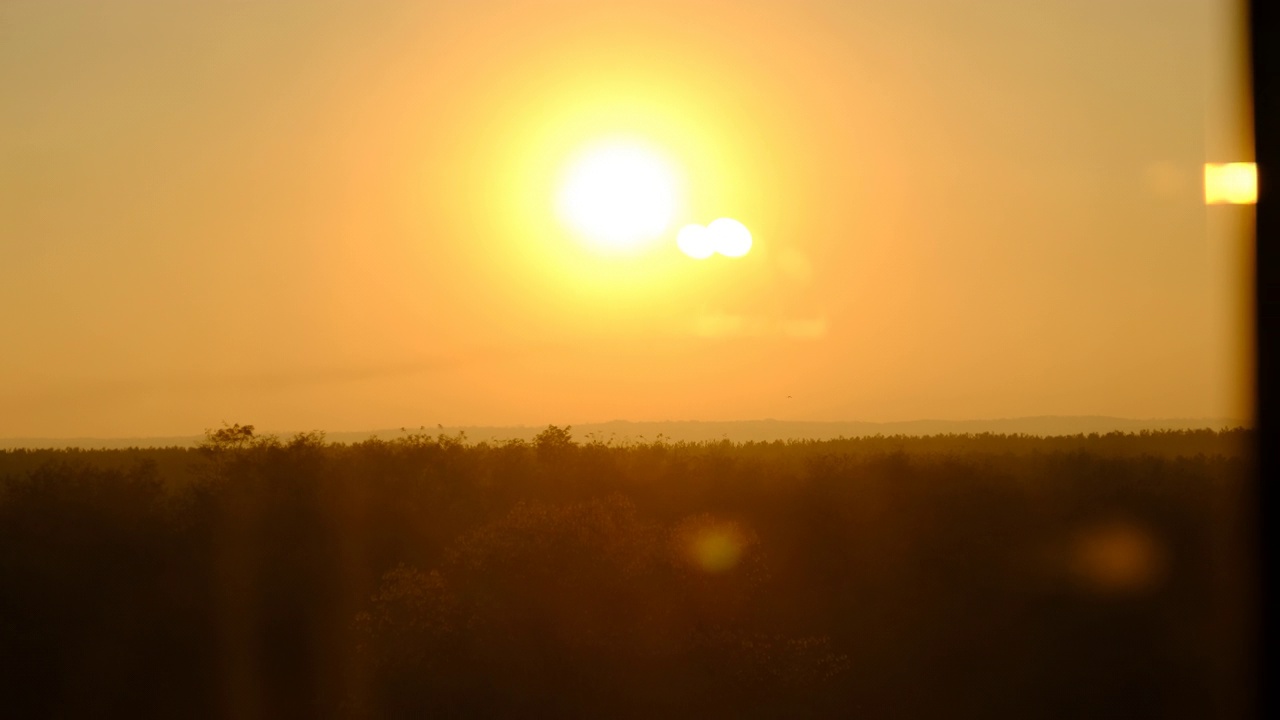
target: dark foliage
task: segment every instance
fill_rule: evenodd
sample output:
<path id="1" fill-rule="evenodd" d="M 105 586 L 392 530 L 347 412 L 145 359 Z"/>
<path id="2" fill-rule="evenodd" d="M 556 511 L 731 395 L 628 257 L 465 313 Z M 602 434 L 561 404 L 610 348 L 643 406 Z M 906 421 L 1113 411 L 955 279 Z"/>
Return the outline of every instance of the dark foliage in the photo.
<path id="1" fill-rule="evenodd" d="M 193 449 L 0 452 L 0 699 L 12 717 L 1235 717 L 1246 711 L 1251 558 L 1242 508 L 1252 474 L 1249 431 L 1208 431 L 1044 438 L 987 435 L 736 444 L 575 442 L 568 428 L 550 427 L 531 443 L 467 444 L 463 437 L 421 435 L 336 446 L 317 433 L 281 440 L 238 425 L 210 432 L 204 445 Z"/>

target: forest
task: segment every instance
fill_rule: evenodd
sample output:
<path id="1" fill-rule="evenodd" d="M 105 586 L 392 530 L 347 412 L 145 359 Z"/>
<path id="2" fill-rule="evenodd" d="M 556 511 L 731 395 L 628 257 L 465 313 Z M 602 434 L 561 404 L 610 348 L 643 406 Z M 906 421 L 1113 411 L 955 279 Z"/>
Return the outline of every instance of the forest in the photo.
<path id="1" fill-rule="evenodd" d="M 762 442 L 616 442 L 550 425 L 532 441 L 480 442 L 424 430 L 394 439 L 332 444 L 319 432 L 280 438 L 233 424 L 210 431 L 198 448 L 0 451 L 0 697 L 8 717 L 357 718 L 477 717 L 758 718 L 796 717 L 1173 718 L 1240 717 L 1249 710 L 1252 624 L 1254 432 L 1243 428 L 1044 437 L 989 434 Z"/>

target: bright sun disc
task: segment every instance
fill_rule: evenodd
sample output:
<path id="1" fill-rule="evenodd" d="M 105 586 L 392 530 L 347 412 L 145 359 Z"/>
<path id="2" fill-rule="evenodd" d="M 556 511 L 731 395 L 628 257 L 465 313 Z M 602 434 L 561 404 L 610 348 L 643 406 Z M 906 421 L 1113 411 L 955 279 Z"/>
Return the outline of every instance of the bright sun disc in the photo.
<path id="1" fill-rule="evenodd" d="M 589 240 L 614 248 L 627 248 L 660 235 L 671 223 L 676 203 L 676 187 L 675 176 L 668 164 L 653 150 L 637 143 L 614 142 L 593 147 L 582 153 L 572 165 L 560 190 L 559 209 L 562 219 Z"/>

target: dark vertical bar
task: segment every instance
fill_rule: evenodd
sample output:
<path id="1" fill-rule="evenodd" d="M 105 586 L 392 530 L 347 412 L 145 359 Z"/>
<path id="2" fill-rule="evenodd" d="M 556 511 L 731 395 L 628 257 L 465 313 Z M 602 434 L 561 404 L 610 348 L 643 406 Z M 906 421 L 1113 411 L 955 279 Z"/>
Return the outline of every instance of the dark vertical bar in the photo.
<path id="1" fill-rule="evenodd" d="M 1280 477 L 1280 456 L 1276 441 L 1280 420 L 1275 369 L 1277 355 L 1273 342 L 1280 313 L 1280 302 L 1276 260 L 1277 233 L 1280 228 L 1280 209 L 1272 184 L 1280 181 L 1280 162 L 1277 158 L 1277 136 L 1274 130 L 1280 122 L 1277 112 L 1276 73 L 1280 37 L 1274 19 L 1277 9 L 1272 2 L 1272 18 L 1266 18 L 1267 1 L 1249 0 L 1251 70 L 1255 136 L 1255 157 L 1258 167 L 1258 202 L 1256 208 L 1256 261 L 1255 266 L 1257 375 L 1256 379 L 1258 432 L 1257 533 L 1260 555 L 1257 607 L 1260 613 L 1260 630 L 1256 665 L 1261 717 L 1280 717 L 1280 701 L 1276 685 L 1276 619 L 1271 610 L 1280 599 L 1275 591 L 1277 526 L 1274 520 L 1277 502 L 1275 478 Z"/>

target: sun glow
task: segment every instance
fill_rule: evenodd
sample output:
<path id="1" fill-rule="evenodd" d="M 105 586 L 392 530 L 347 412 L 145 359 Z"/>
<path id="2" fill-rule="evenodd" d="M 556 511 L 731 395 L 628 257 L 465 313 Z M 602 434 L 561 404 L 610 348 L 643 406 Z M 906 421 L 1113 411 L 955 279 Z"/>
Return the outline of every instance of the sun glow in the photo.
<path id="1" fill-rule="evenodd" d="M 562 220 L 588 240 L 613 249 L 631 248 L 662 234 L 672 222 L 677 202 L 676 174 L 670 164 L 655 150 L 635 141 L 613 141 L 589 147 L 572 160 L 560 191 L 559 209 Z"/>
<path id="2" fill-rule="evenodd" d="M 539 112 L 517 117 L 492 113 L 506 120 L 492 130 L 493 143 L 475 149 L 476 178 L 485 183 L 460 197 L 495 244 L 484 259 L 495 272 L 505 272 L 513 298 L 537 294 L 546 300 L 530 312 L 551 313 L 553 300 L 583 319 L 622 333 L 619 317 L 683 316 L 696 295 L 740 286 L 745 278 L 714 274 L 721 256 L 696 264 L 676 247 L 676 231 L 687 224 L 728 215 L 752 225 L 768 217 L 772 202 L 756 183 L 759 176 L 752 154 L 710 95 L 635 75 L 617 90 L 618 78 L 612 74 L 595 78 L 587 76 L 548 90 L 537 103 Z"/>

